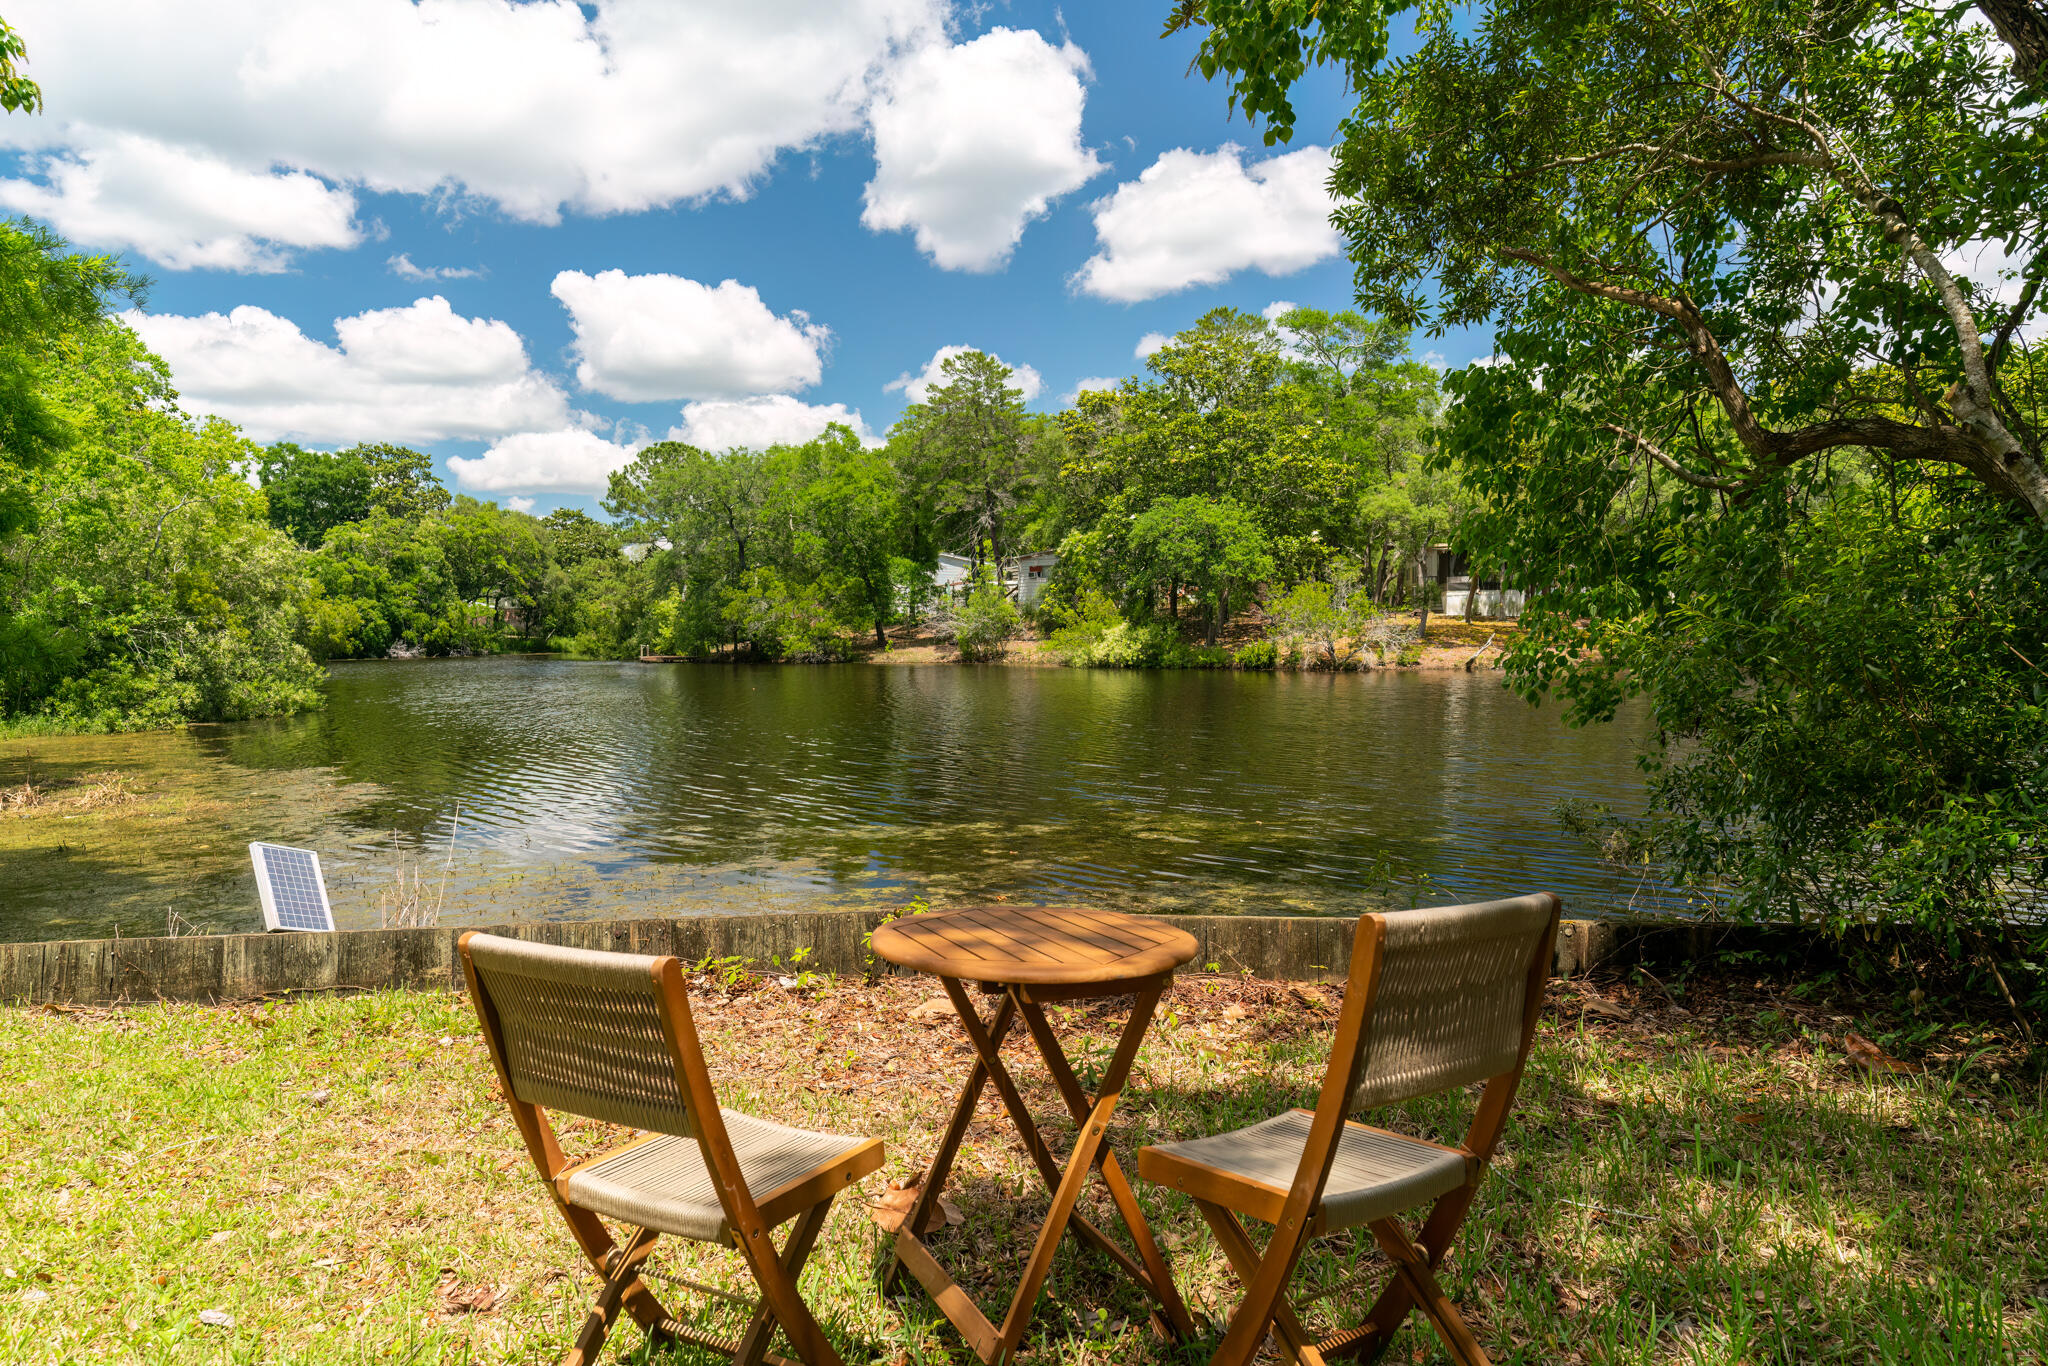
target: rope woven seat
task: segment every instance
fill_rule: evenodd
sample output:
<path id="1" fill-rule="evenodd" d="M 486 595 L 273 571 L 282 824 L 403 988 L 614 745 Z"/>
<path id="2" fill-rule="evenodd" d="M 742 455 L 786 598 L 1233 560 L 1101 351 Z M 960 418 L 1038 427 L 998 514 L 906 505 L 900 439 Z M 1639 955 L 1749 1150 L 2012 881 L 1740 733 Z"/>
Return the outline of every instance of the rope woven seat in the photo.
<path id="1" fill-rule="evenodd" d="M 1352 1122 L 1344 1127 L 1323 1195 L 1315 1232 L 1338 1231 L 1406 1210 L 1461 1186 L 1467 1178 L 1467 1159 L 1461 1151 Z M 1156 1145 L 1154 1163 L 1164 1174 L 1161 1184 L 1173 1185 L 1175 1172 L 1199 1167 L 1238 1184 L 1231 1206 L 1250 1216 L 1276 1223 L 1310 1136 L 1312 1111 L 1295 1110 L 1244 1128 L 1189 1141 Z"/>
<path id="2" fill-rule="evenodd" d="M 593 1363 L 621 1307 L 661 1346 L 683 1341 L 713 1347 L 743 1366 L 785 1361 L 768 1350 L 779 1328 L 806 1366 L 844 1366 L 795 1287 L 838 1191 L 882 1165 L 882 1145 L 874 1140 L 807 1132 L 718 1107 L 676 959 L 565 948 L 473 932 L 463 934 L 458 949 L 504 1098 L 554 1204 L 604 1284 L 563 1366 Z M 661 1234 L 730 1245 L 740 1253 L 760 1292 L 744 1331 L 735 1339 L 716 1338 L 670 1316 L 646 1282 L 645 1260 Z M 574 1167 L 565 1158 L 547 1114 L 552 1109 L 650 1132 Z M 601 1219 L 614 1219 L 631 1230 L 621 1244 Z M 795 1219 L 779 1252 L 770 1233 Z"/>
<path id="3" fill-rule="evenodd" d="M 1413 1307 L 1422 1309 L 1460 1366 L 1485 1366 L 1490 1360 L 1434 1277 L 1469 1208 L 1504 1127 L 1535 1032 L 1561 911 L 1557 897 L 1540 894 L 1489 903 L 1365 916 L 1357 923 L 1342 1009 L 1316 1108 L 1292 1111 L 1230 1132 L 1145 1147 L 1137 1155 L 1141 1177 L 1193 1197 L 1246 1290 L 1211 1366 L 1247 1366 L 1271 1331 L 1300 1366 L 1322 1366 L 1327 1359 L 1377 1357 Z M 1366 1225 L 1396 1271 L 1360 1326 L 1316 1341 L 1285 1294 L 1299 1257 L 1311 1236 Z M 1486 1083 L 1462 1144 L 1454 1148 L 1356 1123 L 1350 1112 L 1452 1091 L 1479 1081 Z M 1239 1216 L 1271 1224 L 1275 1231 L 1261 1252 Z M 1395 1216 L 1430 1205 L 1417 1238 Z"/>
<path id="4" fill-rule="evenodd" d="M 569 1170 L 561 1181 L 570 1202 L 605 1216 L 687 1239 L 715 1243 L 729 1242 L 731 1226 L 720 1204 L 711 1173 L 695 1140 L 657 1133 Z M 745 1183 L 761 1204 L 772 1203 L 775 1192 L 800 1182 L 811 1173 L 868 1144 L 867 1140 L 799 1130 L 725 1109 L 725 1127 Z"/>

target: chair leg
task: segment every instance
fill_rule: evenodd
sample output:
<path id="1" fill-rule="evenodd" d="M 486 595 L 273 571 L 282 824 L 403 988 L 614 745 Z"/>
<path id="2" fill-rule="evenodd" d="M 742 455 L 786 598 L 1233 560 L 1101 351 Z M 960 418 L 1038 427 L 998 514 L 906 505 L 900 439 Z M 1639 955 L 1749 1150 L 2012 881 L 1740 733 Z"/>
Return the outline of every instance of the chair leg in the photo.
<path id="1" fill-rule="evenodd" d="M 1196 1200 L 1197 1205 L 1242 1283 L 1250 1285 L 1257 1271 L 1261 1258 L 1247 1231 L 1232 1211 L 1206 1201 Z M 1313 1337 L 1283 1294 L 1274 1307 L 1274 1331 L 1293 1358 L 1304 1366 L 1326 1366 Z"/>
<path id="2" fill-rule="evenodd" d="M 784 1267 L 783 1255 L 798 1245 L 798 1234 L 793 1232 L 783 1254 L 777 1254 L 765 1235 L 760 1241 L 765 1245 L 757 1248 L 735 1233 L 735 1239 L 769 1310 L 783 1330 L 798 1358 L 809 1366 L 845 1366 L 799 1294 L 793 1273 Z M 821 1225 L 826 1200 L 805 1216 L 806 1220 L 814 1215 Z M 817 1233 L 813 1231 L 810 1236 L 814 1242 Z"/>
<path id="3" fill-rule="evenodd" d="M 555 1202 L 569 1226 L 573 1237 L 598 1275 L 608 1277 L 616 1245 L 596 1214 L 567 1204 L 557 1192 Z M 670 1316 L 644 1279 L 635 1276 L 622 1292 L 622 1303 L 633 1319 L 658 1343 L 666 1341 L 667 1336 L 662 1326 Z"/>
<path id="4" fill-rule="evenodd" d="M 1463 1366 L 1491 1366 L 1490 1360 L 1437 1280 L 1427 1258 L 1395 1220 L 1387 1219 L 1373 1222 L 1370 1226 L 1382 1250 L 1395 1264 L 1398 1272 L 1417 1302 L 1438 1332 L 1454 1359 Z"/>
<path id="5" fill-rule="evenodd" d="M 814 1247 L 832 1202 L 831 1196 L 805 1211 L 788 1237 L 778 1259 L 791 1285 L 798 1285 L 803 1267 Z M 762 1366 L 777 1324 L 772 1307 L 765 1294 L 758 1302 L 740 1339 L 734 1357 L 735 1366 Z"/>
<path id="6" fill-rule="evenodd" d="M 612 1263 L 603 1286 L 574 1343 L 562 1359 L 561 1366 L 590 1366 L 595 1360 L 615 1319 L 627 1290 L 639 1281 L 639 1267 L 651 1252 L 658 1235 L 650 1230 L 642 1229 L 637 1231 L 624 1248 L 612 1255 Z"/>

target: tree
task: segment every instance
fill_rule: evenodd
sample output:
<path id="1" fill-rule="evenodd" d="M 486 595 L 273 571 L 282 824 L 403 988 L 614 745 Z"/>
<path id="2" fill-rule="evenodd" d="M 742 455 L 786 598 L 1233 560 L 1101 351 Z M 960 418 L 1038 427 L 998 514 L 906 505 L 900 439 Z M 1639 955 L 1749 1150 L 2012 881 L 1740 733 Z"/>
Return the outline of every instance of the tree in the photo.
<path id="1" fill-rule="evenodd" d="M 471 624 L 467 600 L 459 591 L 436 523 L 398 518 L 378 509 L 365 519 L 333 527 L 310 563 L 321 592 L 310 610 L 314 652 L 322 657 L 385 657 L 396 646 L 439 656 L 468 648 L 479 634 Z"/>
<path id="2" fill-rule="evenodd" d="M 528 514 L 460 495 L 436 521 L 443 554 L 457 596 L 469 604 L 488 604 L 495 617 L 510 608 L 524 624 L 535 620 L 547 591 L 550 571 L 554 569 L 540 520 Z"/>
<path id="3" fill-rule="evenodd" d="M 1233 500 L 1197 496 L 1159 500 L 1130 523 L 1129 542 L 1135 557 L 1151 565 L 1154 576 L 1167 576 L 1192 586 L 1208 609 L 1206 643 L 1213 645 L 1229 614 L 1233 589 L 1262 583 L 1274 570 L 1268 539 L 1248 510 Z"/>
<path id="4" fill-rule="evenodd" d="M 256 466 L 258 480 L 266 495 L 271 523 L 290 533 L 303 547 L 317 548 L 332 527 L 365 519 L 373 508 L 372 474 L 369 465 L 358 453 L 309 451 L 292 442 L 278 442 L 266 448 Z"/>
<path id="5" fill-rule="evenodd" d="M 864 447 L 854 432 L 843 424 L 831 424 L 823 435 L 801 446 L 773 448 L 767 455 L 771 483 L 778 489 L 778 512 L 790 531 L 784 557 L 787 569 L 812 582 L 826 581 L 847 620 L 871 625 L 877 645 L 886 645 L 885 625 L 896 615 L 903 517 L 897 472 L 884 453 Z"/>
<path id="6" fill-rule="evenodd" d="M 586 561 L 618 558 L 621 549 L 617 532 L 614 528 L 591 517 L 579 509 L 559 508 L 540 519 L 550 556 L 563 570 L 572 569 Z"/>
<path id="7" fill-rule="evenodd" d="M 997 564 L 1016 549 L 1008 519 L 1024 492 L 1033 425 L 1024 409 L 1023 391 L 1009 383 L 1013 372 L 994 358 L 975 350 L 948 357 L 942 365 L 943 383 L 933 386 L 922 403 L 912 405 L 891 433 L 891 445 L 901 463 L 906 487 L 919 491 L 937 542 L 931 552 L 950 546 L 964 548 L 976 568 L 982 563 L 984 545 Z"/>
<path id="8" fill-rule="evenodd" d="M 1169 612 L 1174 611 L 1179 581 L 1137 554 L 1130 537 L 1135 521 L 1161 500 L 1212 498 L 1243 508 L 1267 543 L 1276 572 L 1292 577 L 1319 569 L 1326 553 L 1346 542 L 1356 471 L 1338 431 L 1319 415 L 1320 400 L 1290 378 L 1280 339 L 1263 318 L 1226 309 L 1213 310 L 1146 361 L 1153 378 L 1127 380 L 1114 391 L 1084 393 L 1062 419 L 1069 453 L 1065 471 L 1084 528 L 1062 543 L 1061 556 L 1116 589 L 1135 612 L 1164 584 Z"/>
<path id="9" fill-rule="evenodd" d="M 1624 8 L 1608 0 L 1500 0 L 1470 30 L 1425 10 L 1425 44 L 1413 58 L 1382 66 L 1389 3 L 1365 0 L 1271 7 L 1248 0 L 1189 0 L 1174 25 L 1207 24 L 1200 64 L 1231 75 L 1234 101 L 1269 119 L 1268 141 L 1292 132 L 1287 87 L 1309 59 L 1342 63 L 1359 96 L 1339 144 L 1333 181 L 1363 303 L 1400 324 L 1497 325 L 1500 352 L 1516 364 L 1470 380 L 1462 423 L 1466 447 L 1507 420 L 1609 445 L 1615 464 L 1632 461 L 1698 488 L 1740 498 L 1757 494 L 1790 468 L 1852 447 L 1885 451 L 1891 459 L 1956 466 L 2048 523 L 2048 473 L 2039 432 L 2012 404 L 2006 370 L 2013 344 L 2039 315 L 2048 160 L 2033 48 L 2043 12 L 2022 0 L 2000 6 L 2011 49 L 1950 11 L 1776 0 Z M 2010 261 L 2003 281 L 1961 273 L 1992 242 Z"/>
<path id="10" fill-rule="evenodd" d="M 28 377 L 33 400 L 64 416 L 65 438 L 60 454 L 20 473 L 21 515 L 0 538 L 0 717 L 34 715 L 80 729 L 126 729 L 263 716 L 317 705 L 316 670 L 296 637 L 310 587 L 300 553 L 265 518 L 262 496 L 240 475 L 257 450 L 224 421 L 193 419 L 177 410 L 166 366 L 117 320 L 98 319 L 51 340 L 44 365 Z"/>
<path id="11" fill-rule="evenodd" d="M 406 447 L 379 443 L 358 445 L 340 453 L 341 457 L 360 461 L 369 472 L 369 509 L 394 518 L 415 520 L 437 514 L 449 506 L 450 496 L 434 473 L 431 457 Z"/>
<path id="12" fill-rule="evenodd" d="M 1421 51 L 1383 66 L 1386 14 L 1378 0 L 1328 0 L 1316 7 L 1210 0 L 1182 5 L 1175 24 L 1209 23 L 1200 63 L 1279 139 L 1292 128 L 1286 89 L 1311 60 L 1344 64 L 1357 92 L 1333 177 L 1362 301 L 1401 323 L 1495 324 L 1501 362 L 1454 375 L 1441 452 L 1469 497 L 1459 539 L 1534 591 L 1506 667 L 1525 696 L 1561 695 L 1571 722 L 1605 719 L 1629 695 L 1646 693 L 1657 730 L 1645 755 L 1652 809 L 1628 841 L 1748 913 L 1846 929 L 1878 920 L 1915 927 L 1958 962 L 1988 952 L 2048 994 L 2037 899 L 2048 880 L 2048 745 L 2040 667 L 2048 654 L 2048 494 L 2041 457 L 2043 348 L 2023 344 L 2039 320 L 2044 179 L 2038 4 L 1998 4 L 1997 39 L 1953 10 L 1761 0 L 1627 8 L 1600 0 L 1503 0 L 1469 26 L 1425 10 Z"/>
<path id="13" fill-rule="evenodd" d="M 0 536 L 31 526 L 35 514 L 30 488 L 31 473 L 48 466 L 76 437 L 75 425 L 44 380 L 50 367 L 78 363 L 78 338 L 95 326 L 114 297 L 138 292 L 141 282 L 120 269 L 110 257 L 69 254 L 58 235 L 26 221 L 0 221 Z M 4 54 L 11 34 L 0 24 L 0 91 L 8 77 Z"/>

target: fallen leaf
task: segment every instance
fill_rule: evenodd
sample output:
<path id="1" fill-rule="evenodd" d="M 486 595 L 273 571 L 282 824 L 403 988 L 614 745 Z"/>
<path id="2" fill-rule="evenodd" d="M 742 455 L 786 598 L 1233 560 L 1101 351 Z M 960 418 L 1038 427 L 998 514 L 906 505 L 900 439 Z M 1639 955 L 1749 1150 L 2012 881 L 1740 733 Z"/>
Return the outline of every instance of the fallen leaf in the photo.
<path id="1" fill-rule="evenodd" d="M 217 1245 L 225 1243 L 233 1238 L 233 1232 L 229 1230 L 221 1230 L 209 1236 L 208 1242 Z"/>
<path id="2" fill-rule="evenodd" d="M 217 1309 L 207 1309 L 199 1312 L 197 1316 L 198 1322 L 207 1326 L 230 1329 L 234 1328 L 235 1322 L 234 1317 L 225 1311 Z"/>
<path id="3" fill-rule="evenodd" d="M 951 1000 L 943 996 L 925 1001 L 907 1011 L 910 1019 L 925 1019 L 950 1015 L 953 1011 Z"/>
<path id="4" fill-rule="evenodd" d="M 1233 1003 L 1225 1008 L 1222 1013 L 1224 1019 L 1233 1022 L 1240 1021 L 1248 1017 L 1251 1013 L 1248 1009 L 1241 1005 Z"/>
<path id="5" fill-rule="evenodd" d="M 1908 1072 L 1914 1070 L 1910 1065 L 1886 1053 L 1874 1043 L 1852 1030 L 1844 1034 L 1844 1048 L 1850 1060 L 1868 1069 L 1899 1072 Z"/>
<path id="6" fill-rule="evenodd" d="M 437 1289 L 440 1305 L 438 1312 L 443 1319 L 487 1313 L 510 1297 L 511 1287 L 507 1285 L 492 1286 L 484 1285 L 463 1286 L 457 1273 L 451 1269 L 444 1269 Z"/>
<path id="7" fill-rule="evenodd" d="M 1765 1122 L 1767 1116 L 1757 1113 L 1745 1113 L 1732 1116 L 1733 1122 L 1746 1125 L 1755 1125 Z"/>
<path id="8" fill-rule="evenodd" d="M 922 1189 L 921 1180 L 899 1186 L 894 1183 L 875 1201 L 870 1202 L 869 1210 L 871 1219 L 886 1232 L 899 1232 L 915 1206 Z M 943 1194 L 926 1213 L 917 1233 L 928 1233 L 948 1224 L 961 1222 L 963 1217 Z"/>

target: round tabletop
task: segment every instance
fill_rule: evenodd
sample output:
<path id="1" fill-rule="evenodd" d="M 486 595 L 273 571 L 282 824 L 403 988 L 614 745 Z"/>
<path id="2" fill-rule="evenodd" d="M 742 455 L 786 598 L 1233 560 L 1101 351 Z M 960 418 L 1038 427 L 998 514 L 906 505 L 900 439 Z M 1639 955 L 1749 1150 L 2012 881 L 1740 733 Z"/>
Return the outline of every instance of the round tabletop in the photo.
<path id="1" fill-rule="evenodd" d="M 1194 958 L 1199 946 L 1191 935 L 1156 919 L 1084 908 L 984 905 L 916 915 L 888 922 L 875 929 L 871 942 L 875 955 L 900 966 L 944 977 L 1002 984 L 1063 986 L 1132 981 L 1168 972 Z"/>

